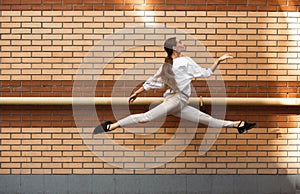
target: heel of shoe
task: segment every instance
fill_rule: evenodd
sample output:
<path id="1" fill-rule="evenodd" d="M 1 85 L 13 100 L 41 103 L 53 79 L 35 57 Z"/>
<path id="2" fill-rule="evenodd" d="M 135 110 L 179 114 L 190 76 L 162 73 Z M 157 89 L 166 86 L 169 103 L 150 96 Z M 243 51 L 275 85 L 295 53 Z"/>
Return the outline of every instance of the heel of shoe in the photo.
<path id="1" fill-rule="evenodd" d="M 255 127 L 256 125 L 256 123 L 249 123 L 245 121 L 243 126 L 241 127 L 239 127 L 241 123 L 241 121 L 237 128 L 239 133 L 241 134 Z"/>

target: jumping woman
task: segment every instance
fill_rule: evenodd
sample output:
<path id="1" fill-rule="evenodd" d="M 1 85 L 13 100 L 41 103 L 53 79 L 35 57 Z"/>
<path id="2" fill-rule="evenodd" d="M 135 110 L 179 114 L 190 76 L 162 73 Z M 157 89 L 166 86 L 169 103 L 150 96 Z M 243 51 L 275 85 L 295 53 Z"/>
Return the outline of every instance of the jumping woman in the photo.
<path id="1" fill-rule="evenodd" d="M 190 57 L 182 56 L 181 52 L 185 51 L 185 47 L 181 41 L 174 37 L 166 40 L 164 44 L 164 49 L 167 54 L 164 64 L 162 65 L 154 76 L 149 78 L 142 86 L 129 97 L 129 103 L 133 103 L 139 94 L 147 90 L 157 88 L 166 88 L 164 95 L 164 101 L 159 105 L 145 113 L 139 114 L 134 114 L 115 122 L 107 121 L 96 127 L 93 133 L 96 134 L 98 133 L 111 131 L 119 127 L 124 127 L 131 124 L 148 122 L 160 117 L 171 114 L 175 116 L 180 117 L 189 121 L 197 123 L 201 123 L 216 128 L 222 127 L 231 128 L 237 128 L 239 133 L 243 133 L 257 125 L 254 123 L 249 123 L 245 121 L 228 121 L 216 119 L 208 115 L 193 107 L 188 105 L 188 101 L 191 91 L 190 83 L 193 78 L 207 78 L 211 76 L 221 62 L 234 57 L 230 54 L 226 54 L 222 56 L 209 68 L 203 68 L 194 62 Z"/>

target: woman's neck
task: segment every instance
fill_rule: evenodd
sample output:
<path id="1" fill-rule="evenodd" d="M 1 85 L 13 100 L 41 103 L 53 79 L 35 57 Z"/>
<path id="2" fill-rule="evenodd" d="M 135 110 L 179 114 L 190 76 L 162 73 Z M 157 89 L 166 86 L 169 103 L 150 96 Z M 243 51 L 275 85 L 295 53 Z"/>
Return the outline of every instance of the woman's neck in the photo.
<path id="1" fill-rule="evenodd" d="M 177 57 L 181 57 L 181 53 L 173 52 L 172 57 L 174 59 L 179 58 Z"/>

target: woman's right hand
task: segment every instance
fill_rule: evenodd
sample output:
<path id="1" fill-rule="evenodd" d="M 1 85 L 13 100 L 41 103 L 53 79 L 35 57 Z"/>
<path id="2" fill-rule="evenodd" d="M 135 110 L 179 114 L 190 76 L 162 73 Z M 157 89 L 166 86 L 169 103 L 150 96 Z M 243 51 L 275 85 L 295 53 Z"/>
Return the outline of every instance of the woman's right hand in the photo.
<path id="1" fill-rule="evenodd" d="M 137 95 L 138 94 L 134 93 L 129 97 L 129 103 L 133 103 L 137 97 Z"/>
<path id="2" fill-rule="evenodd" d="M 225 54 L 218 59 L 220 63 L 221 62 L 224 61 L 224 60 L 233 58 L 232 54 L 230 53 L 226 53 L 228 54 Z"/>

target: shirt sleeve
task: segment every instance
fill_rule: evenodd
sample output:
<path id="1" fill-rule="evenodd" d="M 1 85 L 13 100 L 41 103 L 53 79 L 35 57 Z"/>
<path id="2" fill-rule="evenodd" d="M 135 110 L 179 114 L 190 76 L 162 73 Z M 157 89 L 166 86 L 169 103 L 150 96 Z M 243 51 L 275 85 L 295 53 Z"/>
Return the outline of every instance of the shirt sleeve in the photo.
<path id="1" fill-rule="evenodd" d="M 203 68 L 199 66 L 196 62 L 191 59 L 192 58 L 187 57 L 188 61 L 187 68 L 187 73 L 194 77 L 195 78 L 199 78 L 201 77 L 206 78 L 210 77 L 213 73 L 210 68 Z"/>
<path id="2" fill-rule="evenodd" d="M 155 75 L 147 79 L 143 85 L 144 89 L 147 90 L 158 88 L 163 88 L 163 84 L 164 85 L 160 77 L 156 78 L 156 76 L 157 76 L 161 73 L 162 67 L 163 66 L 161 66 L 158 71 L 154 74 Z"/>

